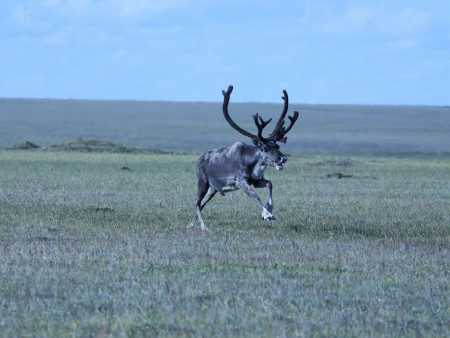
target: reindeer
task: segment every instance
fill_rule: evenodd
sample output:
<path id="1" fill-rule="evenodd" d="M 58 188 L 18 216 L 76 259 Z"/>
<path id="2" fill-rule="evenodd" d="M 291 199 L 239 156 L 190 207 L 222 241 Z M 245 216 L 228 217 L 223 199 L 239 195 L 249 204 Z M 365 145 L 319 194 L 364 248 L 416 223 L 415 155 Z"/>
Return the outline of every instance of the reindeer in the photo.
<path id="1" fill-rule="evenodd" d="M 251 138 L 253 146 L 241 142 L 237 142 L 231 146 L 226 148 L 209 150 L 200 157 L 197 163 L 198 190 L 195 202 L 196 215 L 189 226 L 193 226 L 198 218 L 202 230 L 208 230 L 202 218 L 201 211 L 210 200 L 219 192 L 223 195 L 227 192 L 241 189 L 258 204 L 262 211 L 262 219 L 268 221 L 276 220 L 273 214 L 272 183 L 264 178 L 264 172 L 268 166 L 274 167 L 278 170 L 282 170 L 287 158 L 279 149 L 277 142 L 286 143 L 286 135 L 291 129 L 298 117 L 298 112 L 294 111 L 293 116 L 288 116 L 290 124 L 286 129 L 284 125 L 288 107 L 288 97 L 287 92 L 283 90 L 284 109 L 273 131 L 267 138 L 262 135 L 263 129 L 270 123 L 272 119 L 265 121 L 258 114 L 252 115 L 259 133 L 253 134 L 239 127 L 230 117 L 228 111 L 228 106 L 233 86 L 230 85 L 227 91 L 222 91 L 224 96 L 223 109 L 224 116 L 228 123 L 241 134 Z M 251 188 L 252 184 L 256 188 L 262 188 L 267 187 L 269 192 L 269 199 L 267 204 L 263 205 L 258 195 Z"/>

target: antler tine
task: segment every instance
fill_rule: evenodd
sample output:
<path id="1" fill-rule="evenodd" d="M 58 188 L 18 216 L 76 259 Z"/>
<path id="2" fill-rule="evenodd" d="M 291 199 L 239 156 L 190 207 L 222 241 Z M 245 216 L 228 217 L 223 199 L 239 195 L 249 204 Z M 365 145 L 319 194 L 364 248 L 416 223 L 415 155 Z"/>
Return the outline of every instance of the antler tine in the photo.
<path id="1" fill-rule="evenodd" d="M 275 127 L 274 132 L 279 129 L 283 126 L 285 117 L 287 113 L 289 102 L 288 95 L 286 91 L 287 90 L 283 90 L 283 94 L 282 98 L 284 101 L 284 107 L 280 117 Z"/>
<path id="2" fill-rule="evenodd" d="M 277 136 L 280 132 L 285 122 L 284 120 L 287 113 L 289 102 L 288 95 L 286 91 L 287 90 L 283 90 L 283 94 L 282 98 L 284 101 L 284 107 L 279 119 L 272 133 L 270 134 L 269 139 L 273 140 L 274 141 L 279 141 L 278 137 Z"/>
<path id="3" fill-rule="evenodd" d="M 269 140 L 263 137 L 262 134 L 263 129 L 272 121 L 272 118 L 268 119 L 270 120 L 264 121 L 263 119 L 259 114 L 255 114 L 254 116 L 253 114 L 254 121 L 257 127 L 258 131 L 258 139 L 264 143 L 268 141 L 270 141 Z M 259 117 L 259 121 L 258 119 Z"/>
<path id="4" fill-rule="evenodd" d="M 284 119 L 287 113 L 289 102 L 288 95 L 286 91 L 287 90 L 283 90 L 283 94 L 282 98 L 284 101 L 284 106 L 283 111 L 280 117 L 279 122 Z"/>
<path id="5" fill-rule="evenodd" d="M 286 90 L 283 90 L 283 95 L 282 99 L 284 100 L 284 107 L 282 113 L 278 122 L 273 131 L 270 135 L 268 139 L 274 141 L 283 142 L 281 143 L 286 143 L 287 139 L 285 136 L 290 130 L 298 118 L 298 112 L 294 110 L 294 116 L 288 116 L 291 123 L 286 129 L 284 126 L 285 122 L 285 118 L 287 113 L 289 101 L 288 100 L 288 96 Z"/>
<path id="6" fill-rule="evenodd" d="M 294 115 L 292 116 L 288 116 L 288 117 L 290 121 L 290 125 L 286 128 L 283 127 L 280 131 L 280 139 L 277 139 L 277 141 L 284 143 L 286 143 L 287 139 L 285 136 L 290 130 L 296 121 L 297 121 L 299 114 L 297 111 L 294 111 Z"/>
<path id="7" fill-rule="evenodd" d="M 298 111 L 294 111 L 294 115 L 292 116 L 288 116 L 288 117 L 290 120 L 290 124 L 284 131 L 284 127 L 283 130 L 283 134 L 287 134 L 290 130 L 294 124 L 297 120 L 299 116 L 299 115 Z"/>
<path id="8" fill-rule="evenodd" d="M 233 89 L 233 85 L 230 85 L 227 91 L 223 90 L 222 93 L 224 95 L 223 110 L 224 117 L 231 126 L 240 133 L 257 141 L 258 137 L 258 136 L 247 131 L 241 128 L 233 121 L 229 115 L 228 110 L 228 106 L 230 98 L 230 95 Z"/>

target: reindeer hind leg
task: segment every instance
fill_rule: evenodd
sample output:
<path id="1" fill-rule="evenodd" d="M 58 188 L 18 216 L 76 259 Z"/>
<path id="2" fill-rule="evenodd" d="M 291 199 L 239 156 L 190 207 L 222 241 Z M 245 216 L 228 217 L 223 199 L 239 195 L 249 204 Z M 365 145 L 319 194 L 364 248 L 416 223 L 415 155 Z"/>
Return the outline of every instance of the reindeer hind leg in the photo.
<path id="1" fill-rule="evenodd" d="M 190 227 L 192 227 L 198 219 L 200 221 L 200 225 L 202 230 L 208 230 L 204 223 L 201 213 L 201 211 L 209 200 L 211 200 L 217 192 L 218 191 L 207 184 L 202 183 L 204 182 L 199 182 L 199 184 L 197 196 L 195 202 L 195 207 L 196 213 L 190 225 Z"/>
<path id="2" fill-rule="evenodd" d="M 209 188 L 205 196 L 204 196 L 200 205 L 196 207 L 196 210 L 198 218 L 200 221 L 200 223 L 202 230 L 209 230 L 205 225 L 203 219 L 201 215 L 201 212 L 204 207 L 214 196 L 217 192 L 218 191 L 211 187 L 209 187 Z"/>
<path id="3" fill-rule="evenodd" d="M 200 207 L 200 210 L 202 210 L 209 201 L 214 197 L 217 192 L 218 191 L 210 186 L 206 194 L 202 200 Z"/>

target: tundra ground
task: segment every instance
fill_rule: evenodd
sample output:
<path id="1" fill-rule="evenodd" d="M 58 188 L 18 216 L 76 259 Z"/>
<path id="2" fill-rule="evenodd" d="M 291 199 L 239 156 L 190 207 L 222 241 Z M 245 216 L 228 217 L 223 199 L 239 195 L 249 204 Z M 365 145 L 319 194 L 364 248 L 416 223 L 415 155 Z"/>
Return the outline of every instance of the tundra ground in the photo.
<path id="1" fill-rule="evenodd" d="M 215 197 L 203 211 L 204 220 L 212 232 L 204 233 L 198 227 L 186 228 L 194 214 L 193 202 L 196 191 L 195 162 L 199 155 L 153 154 L 122 154 L 2 150 L 0 154 L 0 336 L 117 336 L 150 335 L 325 336 L 397 336 L 401 335 L 450 336 L 450 316 L 449 282 L 450 216 L 450 161 L 446 158 L 369 156 L 337 157 L 325 155 L 291 156 L 283 171 L 268 170 L 265 177 L 273 181 L 276 222 L 262 222 L 257 205 L 241 191 Z M 267 189 L 258 189 L 258 193 L 266 203 Z"/>

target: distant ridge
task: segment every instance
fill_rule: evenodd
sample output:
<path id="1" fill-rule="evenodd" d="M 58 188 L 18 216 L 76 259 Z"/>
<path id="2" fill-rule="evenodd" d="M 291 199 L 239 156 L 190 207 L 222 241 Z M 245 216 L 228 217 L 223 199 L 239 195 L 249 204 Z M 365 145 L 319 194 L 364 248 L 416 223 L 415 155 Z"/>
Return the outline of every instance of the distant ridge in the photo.
<path id="1" fill-rule="evenodd" d="M 159 149 L 134 147 L 126 146 L 108 141 L 102 140 L 85 140 L 82 138 L 77 138 L 76 140 L 66 143 L 56 144 L 49 147 L 41 147 L 29 141 L 22 142 L 11 147 L 2 148 L 9 150 L 30 150 L 53 151 L 64 151 L 87 152 L 110 153 L 131 153 L 154 154 L 170 154 L 174 152 L 170 151 L 167 151 Z"/>

